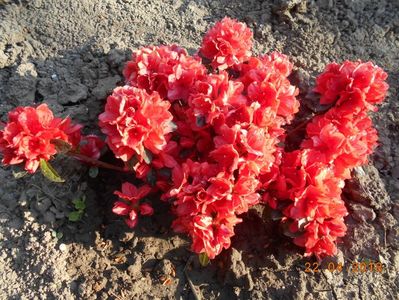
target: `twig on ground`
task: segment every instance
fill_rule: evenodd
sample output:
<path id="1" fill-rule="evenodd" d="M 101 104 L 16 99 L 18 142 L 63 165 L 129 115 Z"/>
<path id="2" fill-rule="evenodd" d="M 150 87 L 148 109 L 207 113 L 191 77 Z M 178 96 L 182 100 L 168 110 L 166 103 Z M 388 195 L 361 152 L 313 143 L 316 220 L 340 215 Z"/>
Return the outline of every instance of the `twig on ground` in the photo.
<path id="1" fill-rule="evenodd" d="M 123 296 L 123 298 L 115 294 L 114 292 L 110 291 L 109 290 L 109 294 L 110 294 L 116 298 L 116 299 L 120 300 L 124 300 L 125 299 Z"/>
<path id="2" fill-rule="evenodd" d="M 47 191 L 45 191 L 40 187 L 39 186 L 34 184 L 30 184 L 30 186 L 32 186 L 36 188 L 45 195 L 49 197 L 54 200 L 58 201 L 62 201 L 62 200 L 51 194 L 46 192 Z"/>
<path id="3" fill-rule="evenodd" d="M 384 248 L 387 248 L 387 232 L 385 226 L 383 227 L 384 229 Z"/>

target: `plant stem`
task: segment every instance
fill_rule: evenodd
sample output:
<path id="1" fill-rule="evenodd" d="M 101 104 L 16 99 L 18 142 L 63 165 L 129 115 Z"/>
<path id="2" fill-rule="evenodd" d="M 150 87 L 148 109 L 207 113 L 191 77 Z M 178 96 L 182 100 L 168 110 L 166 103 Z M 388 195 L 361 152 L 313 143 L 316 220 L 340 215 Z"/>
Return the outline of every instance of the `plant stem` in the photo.
<path id="1" fill-rule="evenodd" d="M 287 137 L 290 136 L 292 136 L 293 133 L 297 133 L 300 130 L 304 129 L 314 118 L 315 117 L 323 114 L 327 112 L 332 106 L 329 106 L 323 110 L 313 113 L 307 118 L 300 123 L 289 132 L 287 133 Z"/>
<path id="2" fill-rule="evenodd" d="M 69 156 L 70 156 L 82 161 L 93 165 L 97 167 L 113 170 L 121 172 L 131 172 L 130 170 L 113 165 L 102 161 L 97 160 L 92 158 L 73 151 L 70 151 L 65 154 Z"/>
<path id="3" fill-rule="evenodd" d="M 287 136 L 291 136 L 295 133 L 304 128 L 306 128 L 307 125 L 312 118 L 310 118 L 305 120 L 300 123 L 287 134 Z"/>

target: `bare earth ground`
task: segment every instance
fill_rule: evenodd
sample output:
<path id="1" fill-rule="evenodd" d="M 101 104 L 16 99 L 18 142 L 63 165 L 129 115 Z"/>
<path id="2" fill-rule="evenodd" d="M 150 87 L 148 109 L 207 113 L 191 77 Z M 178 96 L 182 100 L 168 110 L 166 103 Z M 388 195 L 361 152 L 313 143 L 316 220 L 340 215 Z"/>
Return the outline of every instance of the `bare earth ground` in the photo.
<path id="1" fill-rule="evenodd" d="M 123 179 L 119 174 L 101 171 L 96 180 L 87 176 L 87 168 L 71 161 L 56 162 L 55 166 L 68 180 L 68 184 L 54 184 L 43 179 L 41 174 L 14 179 L 12 168 L 0 168 L 0 299 L 193 299 L 201 297 L 205 299 L 399 299 L 399 180 L 399 98 L 399 0 L 255 1 L 221 0 L 215 1 L 55 0 L 1 1 L 0 6 L 0 118 L 5 120 L 7 111 L 19 105 L 30 105 L 44 101 L 59 115 L 68 115 L 87 126 L 87 132 L 96 132 L 96 118 L 103 108 L 107 93 L 121 82 L 121 69 L 133 49 L 146 45 L 179 43 L 193 53 L 197 48 L 206 29 L 215 21 L 227 15 L 246 22 L 255 32 L 255 52 L 262 53 L 277 50 L 289 55 L 295 63 L 296 71 L 292 79 L 299 81 L 303 103 L 307 105 L 306 95 L 316 76 L 328 62 L 349 59 L 373 60 L 389 73 L 390 92 L 387 101 L 374 116 L 380 135 L 380 145 L 369 166 L 357 170 L 354 181 L 347 183 L 345 196 L 352 216 L 347 218 L 348 234 L 341 243 L 339 255 L 329 261 L 344 263 L 344 271 L 332 273 L 326 269 L 328 261 L 324 261 L 317 273 L 305 273 L 305 263 L 309 261 L 301 256 L 301 252 L 278 232 L 275 224 L 262 221 L 262 208 L 250 211 L 236 231 L 232 249 L 225 251 L 206 268 L 202 268 L 188 250 L 188 240 L 169 231 L 171 218 L 167 212 L 167 205 L 156 201 L 157 214 L 150 219 L 142 220 L 136 230 L 130 230 L 109 212 L 115 198 L 112 194 Z M 83 195 L 87 198 L 86 214 L 80 222 L 70 222 L 66 216 L 72 209 L 72 200 Z M 384 272 L 351 272 L 352 263 L 370 261 L 384 263 Z"/>

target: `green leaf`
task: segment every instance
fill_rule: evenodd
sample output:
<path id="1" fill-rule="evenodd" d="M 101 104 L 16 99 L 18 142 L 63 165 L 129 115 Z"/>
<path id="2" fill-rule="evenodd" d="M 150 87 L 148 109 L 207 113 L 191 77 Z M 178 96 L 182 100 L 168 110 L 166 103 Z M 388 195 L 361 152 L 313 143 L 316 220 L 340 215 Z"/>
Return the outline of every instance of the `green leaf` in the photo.
<path id="1" fill-rule="evenodd" d="M 58 240 L 62 238 L 63 237 L 63 233 L 62 232 L 58 232 L 54 230 L 53 231 L 52 229 L 51 234 L 53 238 L 57 238 Z"/>
<path id="2" fill-rule="evenodd" d="M 82 199 L 76 199 L 71 202 L 74 204 L 75 209 L 79 211 L 83 211 L 86 207 L 85 201 Z"/>
<path id="3" fill-rule="evenodd" d="M 40 168 L 42 173 L 45 177 L 51 181 L 56 182 L 65 182 L 65 180 L 60 177 L 56 171 L 50 164 L 50 163 L 43 159 L 40 159 Z"/>
<path id="4" fill-rule="evenodd" d="M 89 170 L 89 176 L 92 178 L 96 178 L 98 175 L 99 171 L 98 167 L 91 167 Z"/>
<path id="5" fill-rule="evenodd" d="M 62 154 L 69 152 L 72 148 L 72 145 L 65 141 L 61 139 L 53 139 L 52 138 L 51 143 L 56 147 L 57 153 Z"/>
<path id="6" fill-rule="evenodd" d="M 79 221 L 82 217 L 82 212 L 80 211 L 74 211 L 70 213 L 69 213 L 68 217 L 69 221 L 74 222 L 75 222 Z"/>
<path id="7" fill-rule="evenodd" d="M 149 164 L 152 162 L 153 156 L 152 158 L 152 154 L 149 150 L 145 149 L 143 157 L 144 161 L 148 164 Z"/>
<path id="8" fill-rule="evenodd" d="M 206 253 L 202 252 L 204 253 L 200 253 L 199 256 L 199 261 L 202 267 L 204 267 L 208 265 L 210 261 L 210 260 Z"/>

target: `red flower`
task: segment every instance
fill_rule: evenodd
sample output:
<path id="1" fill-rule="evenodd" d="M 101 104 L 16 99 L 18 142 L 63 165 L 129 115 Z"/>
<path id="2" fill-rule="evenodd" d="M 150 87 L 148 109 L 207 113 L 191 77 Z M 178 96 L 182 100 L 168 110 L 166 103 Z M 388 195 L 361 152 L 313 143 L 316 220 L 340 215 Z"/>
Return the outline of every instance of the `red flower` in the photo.
<path id="1" fill-rule="evenodd" d="M 151 187 L 147 185 L 142 186 L 138 188 L 133 184 L 126 182 L 122 184 L 122 191 L 115 191 L 114 194 L 123 199 L 129 201 L 133 203 L 135 203 L 146 196 L 151 192 Z"/>
<path id="2" fill-rule="evenodd" d="M 299 109 L 298 90 L 288 79 L 294 67 L 286 56 L 277 52 L 258 57 L 251 57 L 252 33 L 246 25 L 225 17 L 211 29 L 204 38 L 198 55 L 189 56 L 185 50 L 175 45 L 143 48 L 135 52 L 123 71 L 127 86 L 117 87 L 107 101 L 104 112 L 99 116 L 99 124 L 109 146 L 116 156 L 125 162 L 125 167 L 134 170 L 135 178 L 145 182 L 141 187 L 125 182 L 120 190 L 113 193 L 119 197 L 111 211 L 121 216 L 129 227 L 137 226 L 139 215 L 153 215 L 154 208 L 143 200 L 151 192 L 162 194 L 161 199 L 169 202 L 176 217 L 172 225 L 175 231 L 188 234 L 192 240 L 192 251 L 205 254 L 212 259 L 230 246 L 236 224 L 242 221 L 238 215 L 245 213 L 262 199 L 274 209 L 282 210 L 284 225 L 295 235 L 294 243 L 305 248 L 305 256 L 315 255 L 319 258 L 337 253 L 336 243 L 346 232 L 344 218 L 348 213 L 341 195 L 346 179 L 350 178 L 352 169 L 366 162 L 376 145 L 377 133 L 367 112 L 378 109 L 374 106 L 381 102 L 387 93 L 386 73 L 372 63 L 348 62 L 330 64 L 317 79 L 315 90 L 320 94 L 320 104 L 329 104 L 328 111 L 313 118 L 306 126 L 306 136 L 296 151 L 284 152 L 297 142 L 290 139 L 285 142 L 286 125 L 290 123 Z M 98 160 L 104 143 L 97 136 L 81 136 L 81 125 L 72 125 L 70 119 L 55 118 L 46 105 L 36 107 L 19 107 L 9 113 L 9 123 L 0 123 L 0 150 L 5 164 L 25 163 L 25 168 L 30 172 L 35 172 L 41 159 L 48 160 L 58 152 L 54 144 L 59 139 L 71 145 L 70 155 L 80 153 Z M 213 73 L 208 73 L 200 58 L 213 68 Z M 59 140 L 57 145 L 65 145 Z"/>
<path id="3" fill-rule="evenodd" d="M 279 175 L 273 184 L 273 187 L 278 198 L 283 199 L 294 199 L 297 192 L 301 191 L 305 188 L 306 184 L 307 175 L 305 171 L 302 167 L 302 161 L 303 153 L 299 151 L 295 151 L 290 153 L 284 153 L 283 158 L 283 162 L 280 167 L 280 173 Z"/>
<path id="4" fill-rule="evenodd" d="M 130 205 L 124 202 L 120 201 L 116 201 L 112 210 L 113 212 L 114 213 L 118 215 L 128 215 L 131 210 L 131 209 Z"/>
<path id="5" fill-rule="evenodd" d="M 308 219 L 309 220 L 317 219 L 318 220 L 342 217 L 347 216 L 347 211 L 343 202 L 340 198 L 341 189 L 336 195 L 331 195 L 330 191 L 337 191 L 336 185 L 339 181 L 329 183 L 335 184 L 335 188 L 331 189 L 309 184 L 302 193 L 298 194 L 294 200 L 295 202 L 286 208 L 284 212 L 289 217 L 296 220 Z M 326 184 L 329 184 L 327 180 Z"/>
<path id="6" fill-rule="evenodd" d="M 248 98 L 252 101 L 259 103 L 258 108 L 262 116 L 267 107 L 277 115 L 283 117 L 288 122 L 292 120 L 294 114 L 298 112 L 299 108 L 299 103 L 296 97 L 299 92 L 295 86 L 291 85 L 287 77 L 291 73 L 292 65 L 286 56 L 279 53 L 275 52 L 270 55 L 266 55 L 260 58 L 252 58 L 245 64 L 240 65 L 241 72 L 239 80 L 243 83 L 247 90 Z"/>
<path id="7" fill-rule="evenodd" d="M 200 52 L 204 57 L 210 60 L 213 68 L 223 70 L 248 60 L 251 55 L 252 41 L 252 31 L 243 23 L 241 23 L 226 17 L 211 28 L 205 36 L 203 40 Z"/>
<path id="8" fill-rule="evenodd" d="M 3 164 L 8 165 L 25 163 L 25 168 L 29 173 L 34 173 L 39 166 L 40 159 L 49 160 L 57 153 L 56 147 L 50 142 L 54 139 L 59 139 L 71 144 L 75 141 L 69 138 L 69 134 L 73 134 L 79 131 L 81 127 L 80 125 L 72 125 L 69 118 L 64 119 L 56 118 L 46 104 L 42 104 L 36 108 L 30 107 L 18 107 L 9 113 L 9 122 L 5 125 L 4 129 L 0 130 L 0 150 L 3 154 Z"/>
<path id="9" fill-rule="evenodd" d="M 206 70 L 199 60 L 188 55 L 184 49 L 176 45 L 166 46 L 143 48 L 137 51 L 133 55 L 132 60 L 127 63 L 123 73 L 126 79 L 127 84 L 144 89 L 149 93 L 155 91 L 159 93 L 162 98 L 168 98 L 169 100 L 186 99 L 188 95 L 190 87 L 195 83 L 195 81 L 205 75 Z"/>
<path id="10" fill-rule="evenodd" d="M 215 129 L 217 134 L 214 138 L 214 143 L 216 148 L 220 148 L 223 145 L 228 144 L 235 144 L 237 139 L 240 128 L 240 126 L 239 125 L 235 125 L 231 127 L 230 127 L 225 124 L 223 124 L 223 125 Z"/>
<path id="11" fill-rule="evenodd" d="M 138 154 L 141 161 L 146 154 L 146 148 L 153 153 L 159 153 L 166 145 L 166 135 L 174 130 L 174 126 L 172 120 L 173 117 L 169 111 L 170 103 L 162 100 L 156 92 L 149 95 L 143 90 L 127 86 L 116 88 L 111 96 L 108 97 L 105 112 L 99 116 L 101 130 L 107 135 L 107 143 L 116 156 L 125 161 L 130 160 L 134 154 Z"/>
<path id="12" fill-rule="evenodd" d="M 68 142 L 72 145 L 72 149 L 76 149 L 81 139 L 81 130 L 84 126 L 80 124 L 73 124 L 70 118 L 63 119 L 57 118 L 55 118 L 56 122 L 55 120 L 54 126 L 57 127 L 64 132 L 68 137 Z"/>
<path id="13" fill-rule="evenodd" d="M 302 148 L 313 148 L 324 154 L 326 161 L 333 161 L 337 171 L 337 176 L 342 176 L 348 179 L 350 170 L 367 162 L 368 155 L 372 153 L 376 145 L 377 139 L 377 133 L 372 127 L 372 121 L 363 110 L 354 118 L 341 117 L 334 107 L 329 112 L 324 115 L 316 117 L 307 125 L 307 133 L 309 138 L 302 143 Z"/>
<path id="14" fill-rule="evenodd" d="M 327 66 L 325 71 L 317 77 L 315 91 L 321 94 L 320 104 L 328 104 L 336 102 L 339 105 L 346 101 L 350 101 L 352 92 L 358 91 L 364 95 L 364 106 L 366 103 L 375 104 L 382 102 L 386 95 L 389 86 L 386 82 L 387 75 L 382 69 L 370 62 L 364 63 L 358 61 L 356 62 L 346 61 L 340 65 L 336 63 L 332 63 Z"/>
<path id="15" fill-rule="evenodd" d="M 237 169 L 238 164 L 239 156 L 238 152 L 234 149 L 233 145 L 227 145 L 227 144 L 221 146 L 217 149 L 211 152 L 210 155 L 219 165 L 222 169 L 232 172 L 236 169 Z"/>
<path id="16" fill-rule="evenodd" d="M 367 114 L 367 110 L 374 110 L 373 104 L 381 102 L 386 93 L 388 87 L 385 81 L 386 75 L 382 70 L 371 63 L 350 62 L 346 61 L 342 65 L 330 64 L 325 72 L 318 77 L 315 90 L 321 94 L 321 104 L 336 104 L 322 115 L 316 116 L 306 127 L 307 138 L 301 143 L 301 149 L 290 153 L 285 153 L 280 168 L 280 174 L 272 185 L 273 190 L 264 197 L 273 207 L 277 209 L 279 200 L 292 200 L 283 210 L 286 221 L 291 223 L 289 228 L 298 236 L 293 241 L 298 245 L 306 248 L 305 256 L 315 254 L 318 258 L 336 254 L 336 240 L 346 234 L 346 228 L 343 218 L 348 214 L 341 196 L 344 180 L 350 178 L 350 173 L 353 168 L 367 162 L 368 155 L 372 153 L 377 141 L 377 135 Z"/>
<path id="17" fill-rule="evenodd" d="M 305 233 L 299 237 L 294 239 L 294 243 L 306 249 L 305 256 L 310 256 L 314 254 L 319 258 L 336 255 L 337 251 L 336 244 L 337 237 L 341 237 L 345 235 L 346 229 L 343 218 L 334 218 L 336 219 L 324 220 L 320 222 L 316 220 L 308 223 L 305 227 Z"/>
<path id="18" fill-rule="evenodd" d="M 207 200 L 211 200 L 211 198 L 215 198 L 215 200 L 218 200 L 223 198 L 224 197 L 228 197 L 228 195 L 232 193 L 232 189 L 231 182 L 223 176 L 219 176 L 221 177 L 216 177 L 210 178 L 208 182 L 210 184 L 206 190 L 206 193 L 211 197 Z"/>
<path id="19" fill-rule="evenodd" d="M 141 215 L 152 215 L 153 211 L 152 207 L 146 203 L 139 205 L 139 201 L 146 196 L 151 192 L 151 188 L 147 185 L 142 186 L 139 188 L 130 183 L 126 182 L 122 184 L 122 191 L 115 191 L 114 194 L 125 201 L 116 201 L 112 210 L 115 214 L 122 216 L 127 216 L 125 219 L 125 223 L 131 228 L 135 227 L 138 221 L 138 210 Z"/>
<path id="20" fill-rule="evenodd" d="M 238 215 L 247 212 L 249 208 L 259 203 L 260 197 L 259 193 L 257 191 L 260 185 L 260 183 L 255 174 L 248 175 L 242 174 L 238 179 L 234 186 L 232 201 L 234 202 L 235 212 Z"/>
<path id="21" fill-rule="evenodd" d="M 246 212 L 252 206 L 259 202 L 260 196 L 256 191 L 259 183 L 256 177 L 260 170 L 252 162 L 242 162 L 241 167 L 237 169 L 238 162 L 234 162 L 238 157 L 238 153 L 231 144 L 223 144 L 210 154 L 218 164 L 200 163 L 189 160 L 184 164 L 182 170 L 176 169 L 174 184 L 180 186 L 169 193 L 177 199 L 173 202 L 173 210 L 177 217 L 172 226 L 175 231 L 188 233 L 192 239 L 192 250 L 197 253 L 206 253 L 211 259 L 230 246 L 230 240 L 234 233 L 234 226 L 241 221 L 236 215 Z"/>
<path id="22" fill-rule="evenodd" d="M 203 129 L 205 125 L 215 125 L 216 121 L 228 113 L 230 106 L 236 103 L 246 103 L 245 97 L 242 95 L 243 87 L 241 82 L 229 80 L 228 73 L 223 71 L 218 74 L 210 74 L 200 80 L 196 81 L 189 95 L 188 101 L 190 108 L 188 111 L 192 116 L 192 128 L 199 130 Z"/>
<path id="23" fill-rule="evenodd" d="M 293 63 L 290 62 L 287 56 L 281 53 L 277 52 L 272 52 L 271 54 L 267 55 L 260 56 L 260 60 L 261 59 L 263 64 L 271 67 L 276 71 L 282 75 L 283 77 L 287 77 L 291 74 L 293 67 Z"/>
<path id="24" fill-rule="evenodd" d="M 165 147 L 162 152 L 155 156 L 152 161 L 151 164 L 154 168 L 159 169 L 164 168 L 162 167 L 172 168 L 176 167 L 178 164 L 177 157 L 179 153 L 180 149 L 178 145 L 175 141 L 169 141 L 167 145 Z"/>
<path id="25" fill-rule="evenodd" d="M 140 214 L 143 215 L 152 215 L 154 211 L 152 207 L 147 203 L 145 203 L 140 205 Z"/>
<path id="26" fill-rule="evenodd" d="M 347 215 L 347 211 L 343 201 L 341 199 L 341 190 L 344 185 L 344 180 L 337 177 L 334 171 L 325 160 L 323 155 L 316 150 L 312 149 L 307 149 L 288 153 L 283 156 L 283 161 L 280 170 L 281 173 L 273 186 L 276 191 L 277 198 L 284 200 L 290 199 L 292 203 L 285 207 L 283 212 L 287 220 L 291 220 L 293 224 L 289 227 L 298 237 L 293 241 L 298 245 L 306 248 L 305 255 L 309 255 L 314 254 L 319 257 L 323 257 L 326 255 L 334 255 L 336 252 L 335 240 L 345 234 L 346 228 L 343 222 L 343 218 Z"/>
<path id="27" fill-rule="evenodd" d="M 218 216 L 214 219 L 208 216 L 200 215 L 193 218 L 192 226 L 190 230 L 190 234 L 193 240 L 192 249 L 195 253 L 206 253 L 209 258 L 212 259 L 216 257 L 224 249 L 228 249 L 231 244 L 231 238 L 234 234 L 234 226 L 242 221 L 233 214 L 232 215 L 222 216 Z"/>
<path id="28" fill-rule="evenodd" d="M 125 223 L 129 226 L 128 227 L 132 228 L 136 226 L 138 221 L 138 215 L 136 210 L 134 209 L 132 209 L 129 213 L 128 218 L 125 219 Z"/>
<path id="29" fill-rule="evenodd" d="M 87 136 L 83 136 L 81 139 L 79 147 L 79 153 L 91 158 L 98 159 L 99 159 L 101 155 L 101 151 L 105 144 L 98 136 L 94 135 L 89 135 Z"/>
<path id="30" fill-rule="evenodd" d="M 112 210 L 115 214 L 122 216 L 127 216 L 124 220 L 128 227 L 132 228 L 136 226 L 138 221 L 138 219 L 137 208 L 120 201 L 116 201 Z"/>
<path id="31" fill-rule="evenodd" d="M 234 201 L 232 201 L 232 185 L 231 178 L 224 173 L 220 173 L 217 177 L 212 177 L 205 181 L 206 174 L 210 166 L 206 164 L 190 164 L 190 170 L 188 170 L 187 179 L 178 193 L 176 201 L 174 203 L 174 211 L 178 218 L 171 224 L 175 231 L 188 233 L 191 237 L 193 241 L 192 246 L 192 250 L 197 253 L 206 253 L 211 260 L 222 251 L 230 246 L 230 239 L 234 234 L 234 226 L 241 221 L 236 217 L 235 212 Z"/>

